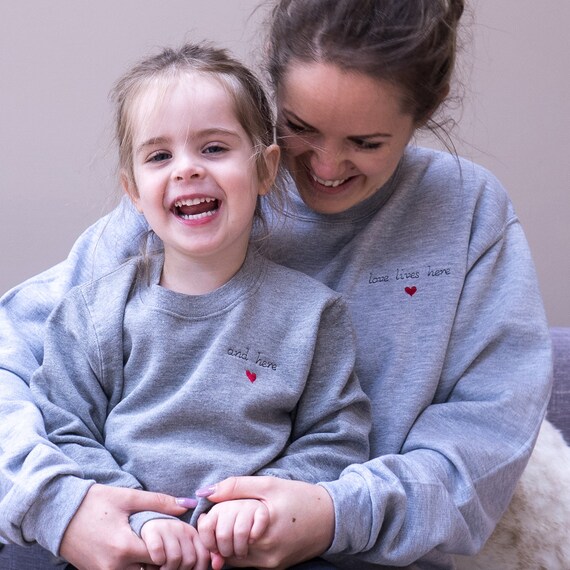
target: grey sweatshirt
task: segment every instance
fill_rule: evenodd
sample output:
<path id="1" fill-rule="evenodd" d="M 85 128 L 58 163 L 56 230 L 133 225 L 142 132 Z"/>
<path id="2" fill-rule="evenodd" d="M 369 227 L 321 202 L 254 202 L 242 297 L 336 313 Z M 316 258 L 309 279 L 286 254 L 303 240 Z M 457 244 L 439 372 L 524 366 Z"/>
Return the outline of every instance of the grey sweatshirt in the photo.
<path id="1" fill-rule="evenodd" d="M 551 382 L 551 356 L 548 329 L 526 240 L 510 201 L 498 181 L 483 168 L 436 151 L 409 148 L 392 180 L 368 200 L 341 214 L 319 215 L 309 210 L 295 197 L 286 218 L 275 219 L 268 255 L 313 276 L 345 295 L 357 334 L 357 374 L 373 404 L 372 460 L 346 469 L 337 481 L 324 484 L 335 502 L 336 534 L 329 553 L 348 567 L 363 569 L 395 566 L 426 570 L 452 568 L 449 552 L 472 553 L 485 541 L 506 505 L 529 455 L 546 408 Z M 87 486 L 74 465 L 46 442 L 41 420 L 26 384 L 42 359 L 43 330 L 48 313 L 69 287 L 108 270 L 134 251 L 116 244 L 130 244 L 145 225 L 125 201 L 118 209 L 83 234 L 65 262 L 8 293 L 0 304 L 0 398 L 0 442 L 4 447 L 0 462 L 0 537 L 19 543 L 35 539 L 54 551 Z M 67 487 L 66 502 L 52 489 Z"/>
<path id="2" fill-rule="evenodd" d="M 43 364 L 31 380 L 32 393 L 42 412 L 49 439 L 78 464 L 84 477 L 100 483 L 164 492 L 176 496 L 193 496 L 195 490 L 230 476 L 260 474 L 313 482 L 336 479 L 344 467 L 369 458 L 370 406 L 354 374 L 354 336 L 345 303 L 338 294 L 305 275 L 274 264 L 250 251 L 240 271 L 227 283 L 212 293 L 196 296 L 183 295 L 158 286 L 163 260 L 155 257 L 149 282 L 141 277 L 136 258 L 94 282 L 73 289 L 54 310 L 47 324 Z M 136 532 L 148 519 L 165 517 L 157 513 L 141 513 L 130 518 Z M 195 511 L 193 521 L 205 505 Z"/>

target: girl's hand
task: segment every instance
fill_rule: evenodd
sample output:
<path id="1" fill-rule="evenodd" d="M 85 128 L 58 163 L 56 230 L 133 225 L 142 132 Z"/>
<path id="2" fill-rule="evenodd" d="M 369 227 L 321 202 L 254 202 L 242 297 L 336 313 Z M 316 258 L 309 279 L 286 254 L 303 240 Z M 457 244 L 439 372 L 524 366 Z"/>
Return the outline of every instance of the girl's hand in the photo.
<path id="1" fill-rule="evenodd" d="M 237 567 L 246 567 L 253 566 L 260 569 L 276 568 L 281 569 L 318 556 L 327 550 L 333 540 L 335 520 L 332 499 L 323 487 L 302 482 L 281 479 L 274 477 L 253 476 L 229 478 L 214 486 L 207 498 L 216 503 L 248 498 L 257 499 L 265 505 L 269 514 L 269 526 L 263 535 L 248 546 L 248 554 L 246 558 L 231 557 L 226 561 L 231 565 Z"/>
<path id="2" fill-rule="evenodd" d="M 210 554 L 199 538 L 197 530 L 188 524 L 176 519 L 155 519 L 145 523 L 142 528 L 141 534 L 153 563 L 162 570 L 207 570 L 210 559 Z"/>
<path id="3" fill-rule="evenodd" d="M 60 555 L 80 570 L 122 570 L 138 563 L 137 569 L 143 564 L 152 562 L 144 543 L 131 529 L 128 518 L 132 513 L 149 510 L 177 516 L 184 514 L 187 509 L 178 505 L 173 497 L 162 494 L 96 484 L 91 487 L 67 528 L 61 544 Z"/>
<path id="4" fill-rule="evenodd" d="M 250 499 L 229 501 L 216 505 L 206 514 L 201 515 L 198 522 L 198 529 L 200 538 L 207 549 L 216 556 L 212 556 L 212 564 L 213 570 L 221 570 L 225 559 L 236 558 L 243 559 L 247 557 L 249 545 L 263 535 L 269 523 L 269 514 L 266 506 L 260 501 Z"/>

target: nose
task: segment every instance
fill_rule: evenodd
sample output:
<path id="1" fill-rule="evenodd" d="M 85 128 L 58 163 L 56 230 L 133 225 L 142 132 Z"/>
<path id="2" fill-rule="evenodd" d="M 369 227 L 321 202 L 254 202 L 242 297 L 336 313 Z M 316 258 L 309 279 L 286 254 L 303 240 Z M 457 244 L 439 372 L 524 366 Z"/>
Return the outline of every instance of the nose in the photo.
<path id="1" fill-rule="evenodd" d="M 313 147 L 310 160 L 312 169 L 316 175 L 323 179 L 332 180 L 339 177 L 345 173 L 345 163 L 346 159 L 344 149 L 336 145 L 330 144 L 324 144 Z"/>
<path id="2" fill-rule="evenodd" d="M 200 179 L 204 177 L 205 173 L 204 167 L 196 160 L 191 157 L 181 157 L 175 162 L 172 174 L 172 179 L 177 182 L 189 181 L 193 179 Z"/>

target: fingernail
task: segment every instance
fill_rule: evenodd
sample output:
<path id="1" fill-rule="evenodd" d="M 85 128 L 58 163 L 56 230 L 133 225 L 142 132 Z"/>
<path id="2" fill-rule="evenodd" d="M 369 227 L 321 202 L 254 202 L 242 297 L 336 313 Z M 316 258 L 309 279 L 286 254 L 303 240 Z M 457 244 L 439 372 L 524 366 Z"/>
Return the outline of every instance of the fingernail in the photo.
<path id="1" fill-rule="evenodd" d="M 196 507 L 198 502 L 196 499 L 192 498 L 176 498 L 175 500 L 178 505 L 183 507 L 186 508 L 194 508 Z"/>
<path id="2" fill-rule="evenodd" d="M 195 495 L 198 497 L 204 498 L 208 497 L 214 493 L 216 489 L 216 485 L 214 485 L 202 488 L 196 490 Z"/>

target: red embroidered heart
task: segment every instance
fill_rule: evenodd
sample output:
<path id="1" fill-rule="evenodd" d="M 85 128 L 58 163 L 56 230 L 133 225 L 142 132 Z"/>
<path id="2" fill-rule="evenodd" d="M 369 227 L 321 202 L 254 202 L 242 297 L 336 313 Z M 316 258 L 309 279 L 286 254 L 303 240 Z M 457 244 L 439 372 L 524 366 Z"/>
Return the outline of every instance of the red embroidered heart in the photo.
<path id="1" fill-rule="evenodd" d="M 414 286 L 410 287 L 405 287 L 405 291 L 409 296 L 413 296 L 417 291 L 417 288 Z"/>
<path id="2" fill-rule="evenodd" d="M 249 371 L 251 370 L 246 370 L 246 374 L 251 383 L 255 382 L 256 378 L 256 373 Z"/>

